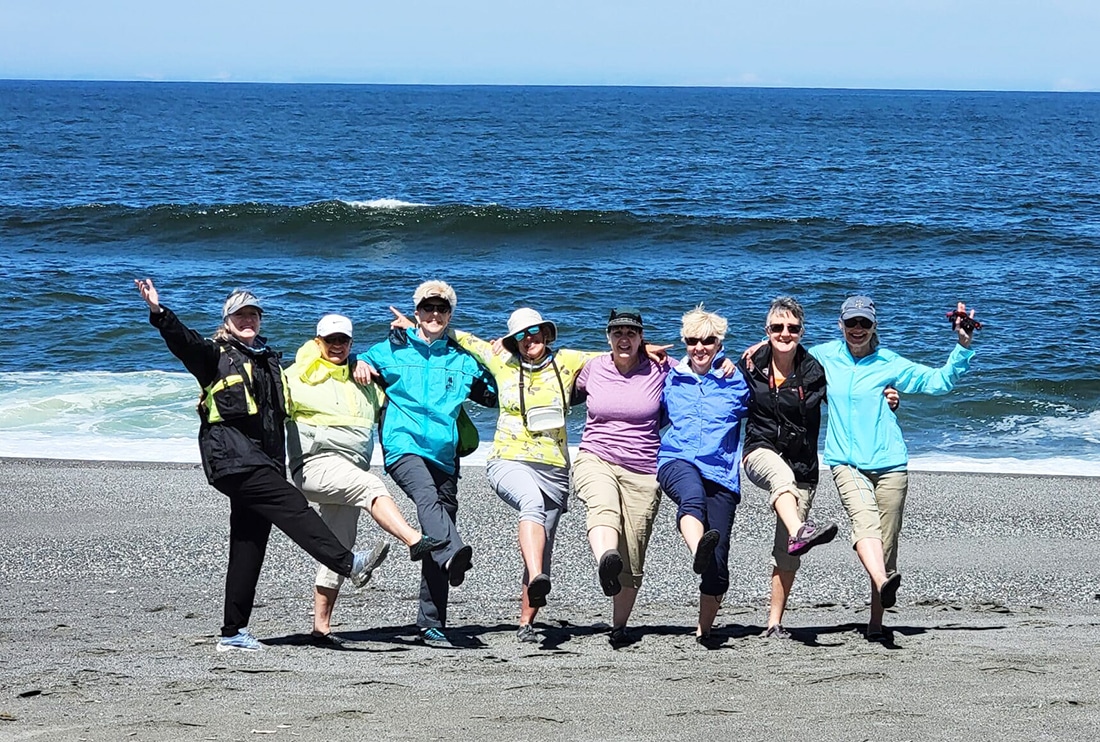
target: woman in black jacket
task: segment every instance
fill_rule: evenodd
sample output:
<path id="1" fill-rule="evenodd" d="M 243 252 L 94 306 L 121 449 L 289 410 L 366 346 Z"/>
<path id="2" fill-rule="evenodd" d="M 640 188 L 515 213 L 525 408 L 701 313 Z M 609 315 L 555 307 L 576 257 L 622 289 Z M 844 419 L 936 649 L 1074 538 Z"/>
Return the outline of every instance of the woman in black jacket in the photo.
<path id="1" fill-rule="evenodd" d="M 228 295 L 223 308 L 223 323 L 211 340 L 186 327 L 172 311 L 159 303 L 158 293 L 150 278 L 134 281 L 150 312 L 150 323 L 158 328 L 170 351 L 181 360 L 203 389 L 198 410 L 200 418 L 199 445 L 204 470 L 210 484 L 230 499 L 230 551 L 227 571 L 224 619 L 217 651 L 263 649 L 247 627 L 271 528 L 275 525 L 319 562 L 361 586 L 367 582 L 380 559 L 367 552 L 353 553 L 339 542 L 300 492 L 286 480 L 284 420 L 288 408 L 279 357 L 259 334 L 263 308 L 253 294 L 239 289 Z"/>
<path id="2" fill-rule="evenodd" d="M 807 518 L 818 480 L 818 459 L 817 448 L 826 383 L 825 371 L 800 343 L 804 328 L 804 310 L 794 298 L 778 297 L 770 306 L 765 325 L 768 340 L 740 362 L 741 369 L 749 384 L 751 396 L 745 434 L 743 462 L 746 474 L 754 484 L 770 493 L 770 503 L 777 516 L 773 550 L 770 609 L 766 637 L 785 638 L 789 635 L 780 623 L 802 554 L 814 546 L 831 541 L 837 534 L 836 523 L 815 523 Z"/>

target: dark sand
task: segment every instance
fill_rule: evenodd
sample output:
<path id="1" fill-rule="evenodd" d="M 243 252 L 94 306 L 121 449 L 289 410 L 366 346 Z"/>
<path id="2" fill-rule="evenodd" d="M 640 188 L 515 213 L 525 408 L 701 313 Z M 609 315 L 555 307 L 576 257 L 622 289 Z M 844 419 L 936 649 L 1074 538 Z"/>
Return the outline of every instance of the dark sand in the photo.
<path id="1" fill-rule="evenodd" d="M 860 630 L 867 614 L 867 582 L 846 540 L 847 532 L 831 483 L 819 488 L 815 517 L 842 521 L 841 538 L 806 557 L 785 623 L 794 635 L 791 641 L 764 641 L 772 520 L 763 493 L 748 487 L 735 527 L 731 587 L 717 625 L 724 646 L 710 652 L 693 642 L 697 582 L 672 524 L 674 509 L 663 503 L 633 624 L 641 639 L 618 652 L 606 643 L 610 601 L 601 595 L 584 538 L 582 507 L 576 502 L 559 533 L 553 592 L 540 617 L 543 645 L 519 645 L 514 637 L 519 566 L 515 514 L 488 491 L 482 468 L 470 469 L 462 479 L 460 525 L 476 556 L 466 584 L 452 592 L 450 626 L 466 646 L 453 651 L 428 650 L 413 640 L 417 571 L 398 547 L 363 592 L 345 591 L 336 610 L 337 632 L 352 642 L 352 652 L 307 647 L 313 564 L 280 534 L 273 537 L 251 628 L 269 646 L 257 654 L 215 653 L 226 556 L 227 504 L 194 466 L 0 459 L 0 607 L 0 740 L 522 739 L 955 740 L 1091 740 L 1100 738 L 1100 530 L 1096 515 L 1100 479 L 914 473 L 899 556 L 904 580 L 897 607 L 886 615 L 893 639 L 885 645 L 866 642 Z M 359 544 L 379 536 L 378 528 L 364 518 Z"/>

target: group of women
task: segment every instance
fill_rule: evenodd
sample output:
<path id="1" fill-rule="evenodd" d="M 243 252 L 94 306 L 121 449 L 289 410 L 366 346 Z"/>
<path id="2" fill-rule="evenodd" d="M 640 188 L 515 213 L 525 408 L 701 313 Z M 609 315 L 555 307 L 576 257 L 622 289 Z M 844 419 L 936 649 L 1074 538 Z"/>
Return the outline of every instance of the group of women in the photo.
<path id="1" fill-rule="evenodd" d="M 415 322 L 398 313 L 390 337 L 351 359 L 352 322 L 341 315 L 326 315 L 284 376 L 258 332 L 262 309 L 251 294 L 236 292 L 226 301 L 221 332 L 205 341 L 160 304 L 151 280 L 136 281 L 170 349 L 204 386 L 199 443 L 209 481 L 232 500 L 231 542 L 225 623 L 219 648 L 258 649 L 246 625 L 271 523 L 282 529 L 323 565 L 316 579 L 314 640 L 337 645 L 328 625 L 342 575 L 362 585 L 386 555 L 386 544 L 352 555 L 358 512 L 365 509 L 423 565 L 417 624 L 422 642 L 435 648 L 452 646 L 445 629 L 448 589 L 462 584 L 473 558 L 457 529 L 457 482 L 465 399 L 500 408 L 486 471 L 491 488 L 519 514 L 518 541 L 523 564 L 518 641 L 539 642 L 533 620 L 552 592 L 551 557 L 558 523 L 567 509 L 570 486 L 585 507 L 587 534 L 599 585 L 612 600 L 610 643 L 617 648 L 634 641 L 627 625 L 644 577 L 645 555 L 663 490 L 677 506 L 676 521 L 701 584 L 696 639 L 705 646 L 729 583 L 728 557 L 731 531 L 740 496 L 739 469 L 768 494 L 777 519 L 767 638 L 789 637 L 781 622 L 802 553 L 837 536 L 837 526 L 808 518 L 818 478 L 818 441 L 823 401 L 831 406 L 823 461 L 829 466 L 851 524 L 852 542 L 871 583 L 870 640 L 883 637 L 882 612 L 895 604 L 901 578 L 897 568 L 897 544 L 907 487 L 907 452 L 894 411 L 900 393 L 946 394 L 969 366 L 974 325 L 961 302 L 952 325 L 959 341 L 943 368 L 924 367 L 878 346 L 876 307 L 865 295 L 845 299 L 838 322 L 843 339 L 805 349 L 805 312 L 794 298 L 776 298 L 765 315 L 766 340 L 733 361 L 723 351 L 728 321 L 700 306 L 683 315 L 684 356 L 674 359 L 646 343 L 642 313 L 628 306 L 611 311 L 605 330 L 610 352 L 556 349 L 557 326 L 529 307 L 511 313 L 504 336 L 493 342 L 450 327 L 457 297 L 444 281 L 425 281 L 414 293 Z M 409 526 L 368 467 L 378 420 L 386 471 L 415 504 L 421 532 Z M 571 462 L 565 424 L 570 407 L 583 401 L 588 410 L 576 460 Z M 218 467 L 215 441 L 233 439 L 243 463 L 230 473 Z M 285 419 L 291 432 L 291 474 L 305 496 L 285 481 L 281 427 Z M 226 406 L 218 395 L 243 386 L 242 404 Z M 246 525 L 255 532 L 246 557 L 241 546 Z M 305 498 L 321 503 L 321 516 L 312 515 Z"/>

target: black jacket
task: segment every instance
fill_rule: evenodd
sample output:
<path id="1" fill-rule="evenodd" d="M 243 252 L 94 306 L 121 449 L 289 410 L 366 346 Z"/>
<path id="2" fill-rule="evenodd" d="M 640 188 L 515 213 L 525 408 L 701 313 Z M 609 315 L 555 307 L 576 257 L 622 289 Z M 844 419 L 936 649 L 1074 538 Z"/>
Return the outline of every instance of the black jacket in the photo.
<path id="1" fill-rule="evenodd" d="M 773 389 L 770 382 L 772 349 L 767 343 L 751 357 L 751 364 L 741 360 L 738 364 L 749 385 L 751 395 L 745 433 L 744 450 L 745 455 L 758 448 L 765 448 L 779 453 L 791 467 L 798 482 L 814 485 L 818 482 L 818 443 L 821 421 L 821 405 L 826 395 L 826 379 L 823 367 L 801 345 L 796 350 L 794 370 L 782 386 Z"/>
<path id="2" fill-rule="evenodd" d="M 169 349 L 196 379 L 203 390 L 219 377 L 218 367 L 223 348 L 242 365 L 247 360 L 253 367 L 251 390 L 259 412 L 211 424 L 200 410 L 199 446 L 205 473 L 211 483 L 225 476 L 249 471 L 265 466 L 275 468 L 282 476 L 286 475 L 285 421 L 286 409 L 279 354 L 268 348 L 253 350 L 233 340 L 217 341 L 207 339 L 185 326 L 171 310 L 163 307 L 162 313 L 150 315 L 150 323 L 158 328 Z"/>

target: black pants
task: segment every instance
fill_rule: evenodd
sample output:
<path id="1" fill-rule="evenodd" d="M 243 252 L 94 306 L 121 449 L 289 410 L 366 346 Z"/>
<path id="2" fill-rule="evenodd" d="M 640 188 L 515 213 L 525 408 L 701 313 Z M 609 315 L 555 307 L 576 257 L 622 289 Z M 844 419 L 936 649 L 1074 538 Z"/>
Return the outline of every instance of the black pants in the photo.
<path id="1" fill-rule="evenodd" d="M 445 627 L 450 582 L 442 566 L 464 545 L 456 526 L 458 474 L 449 474 L 434 464 L 419 456 L 408 454 L 401 457 L 388 468 L 389 475 L 415 504 L 421 531 L 434 539 L 450 541 L 445 548 L 432 552 L 422 560 L 422 575 L 417 626 L 422 628 Z"/>
<path id="2" fill-rule="evenodd" d="M 315 559 L 330 569 L 344 576 L 350 575 L 354 558 L 352 552 L 342 545 L 301 493 L 272 467 L 262 467 L 245 473 L 229 475 L 214 481 L 213 486 L 230 498 L 230 549 L 225 588 L 224 624 L 221 630 L 222 636 L 232 636 L 248 625 L 255 597 L 256 588 L 264 559 L 272 524 L 277 527 Z"/>

